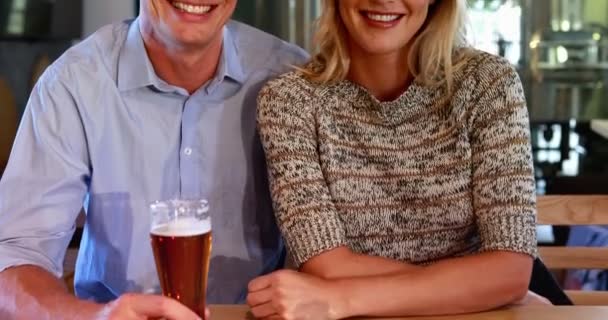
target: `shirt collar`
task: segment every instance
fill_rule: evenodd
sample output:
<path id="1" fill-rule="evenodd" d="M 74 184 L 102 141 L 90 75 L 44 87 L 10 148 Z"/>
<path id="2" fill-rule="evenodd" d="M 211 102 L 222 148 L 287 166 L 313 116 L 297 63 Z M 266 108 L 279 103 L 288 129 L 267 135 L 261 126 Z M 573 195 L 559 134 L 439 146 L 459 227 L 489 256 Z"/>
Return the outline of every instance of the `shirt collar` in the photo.
<path id="1" fill-rule="evenodd" d="M 237 44 L 235 40 L 234 30 L 232 30 L 229 26 L 225 26 L 223 30 L 223 41 L 222 52 L 218 66 L 215 79 L 223 79 L 227 77 L 239 83 L 243 83 L 245 80 L 245 76 L 241 61 Z"/>
<path id="2" fill-rule="evenodd" d="M 140 31 L 139 24 L 139 19 L 136 19 L 130 23 L 125 43 L 119 54 L 118 69 L 118 75 L 117 84 L 119 90 L 124 91 L 148 86 L 152 85 L 158 87 L 163 87 L 163 81 L 156 75 L 152 65 L 147 54 Z"/>
<path id="3" fill-rule="evenodd" d="M 119 90 L 124 91 L 149 86 L 151 85 L 163 91 L 170 90 L 168 84 L 157 76 L 152 65 L 145 48 L 139 25 L 139 18 L 133 20 L 129 27 L 125 43 L 119 55 L 117 84 Z M 223 44 L 217 71 L 214 77 L 208 84 L 208 89 L 211 90 L 222 82 L 225 78 L 229 78 L 241 84 L 245 81 L 245 77 L 237 45 L 234 38 L 233 32 L 230 28 L 226 26 L 223 31 Z"/>

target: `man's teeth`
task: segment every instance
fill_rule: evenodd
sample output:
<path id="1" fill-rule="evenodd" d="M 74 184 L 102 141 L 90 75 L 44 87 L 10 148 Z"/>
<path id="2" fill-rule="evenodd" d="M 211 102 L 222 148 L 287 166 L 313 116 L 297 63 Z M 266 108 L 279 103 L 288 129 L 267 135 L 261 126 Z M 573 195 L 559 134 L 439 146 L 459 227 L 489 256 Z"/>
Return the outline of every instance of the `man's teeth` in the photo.
<path id="1" fill-rule="evenodd" d="M 384 22 L 391 22 L 396 20 L 401 17 L 399 16 L 401 15 L 393 14 L 382 14 L 366 13 L 366 16 L 370 19 L 375 21 Z"/>
<path id="2" fill-rule="evenodd" d="M 208 12 L 211 10 L 211 6 L 205 5 L 194 5 L 175 1 L 171 4 L 175 7 L 185 12 L 195 14 L 203 14 Z"/>

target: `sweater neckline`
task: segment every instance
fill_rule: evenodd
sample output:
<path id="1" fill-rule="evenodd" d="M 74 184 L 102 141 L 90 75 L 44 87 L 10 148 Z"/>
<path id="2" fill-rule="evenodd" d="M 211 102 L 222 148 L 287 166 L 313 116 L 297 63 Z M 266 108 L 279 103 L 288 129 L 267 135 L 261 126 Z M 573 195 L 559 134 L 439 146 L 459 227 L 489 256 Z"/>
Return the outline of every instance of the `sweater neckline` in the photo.
<path id="1" fill-rule="evenodd" d="M 368 91 L 368 89 L 352 81 L 345 79 L 335 84 L 335 89 L 340 96 L 351 104 L 353 108 L 372 113 L 376 117 L 388 124 L 397 124 L 414 117 L 420 116 L 433 108 L 433 105 L 440 96 L 442 90 L 438 88 L 432 88 L 415 79 L 402 94 L 393 100 L 387 101 L 380 101 Z"/>

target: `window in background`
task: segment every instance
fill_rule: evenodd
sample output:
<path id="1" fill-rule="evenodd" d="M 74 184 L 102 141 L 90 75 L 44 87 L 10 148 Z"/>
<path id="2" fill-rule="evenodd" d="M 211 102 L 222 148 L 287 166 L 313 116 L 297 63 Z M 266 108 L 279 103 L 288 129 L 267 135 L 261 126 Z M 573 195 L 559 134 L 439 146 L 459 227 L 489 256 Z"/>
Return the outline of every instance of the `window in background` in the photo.
<path id="1" fill-rule="evenodd" d="M 522 25 L 521 27 L 522 9 L 520 0 L 469 0 L 469 20 L 467 34 L 467 39 L 475 48 L 505 57 L 512 63 L 516 65 L 520 63 L 521 55 Z"/>
<path id="2" fill-rule="evenodd" d="M 24 32 L 25 18 L 26 0 L 14 0 L 11 7 L 8 20 L 7 33 L 10 34 L 20 34 Z"/>

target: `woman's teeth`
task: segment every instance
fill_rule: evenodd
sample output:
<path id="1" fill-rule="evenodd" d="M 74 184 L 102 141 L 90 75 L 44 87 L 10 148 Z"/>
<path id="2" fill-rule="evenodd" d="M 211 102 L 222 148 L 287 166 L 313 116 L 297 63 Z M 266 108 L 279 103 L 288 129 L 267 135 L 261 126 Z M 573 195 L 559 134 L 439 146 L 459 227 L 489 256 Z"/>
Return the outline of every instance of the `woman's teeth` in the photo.
<path id="1" fill-rule="evenodd" d="M 400 18 L 401 16 L 402 15 L 394 14 L 381 14 L 369 13 L 369 12 L 365 15 L 371 20 L 381 22 L 391 22 L 396 20 Z"/>
<path id="2" fill-rule="evenodd" d="M 203 14 L 208 12 L 211 10 L 211 6 L 207 5 L 194 5 L 176 1 L 173 1 L 172 4 L 175 8 L 179 9 L 182 11 L 193 14 Z"/>

